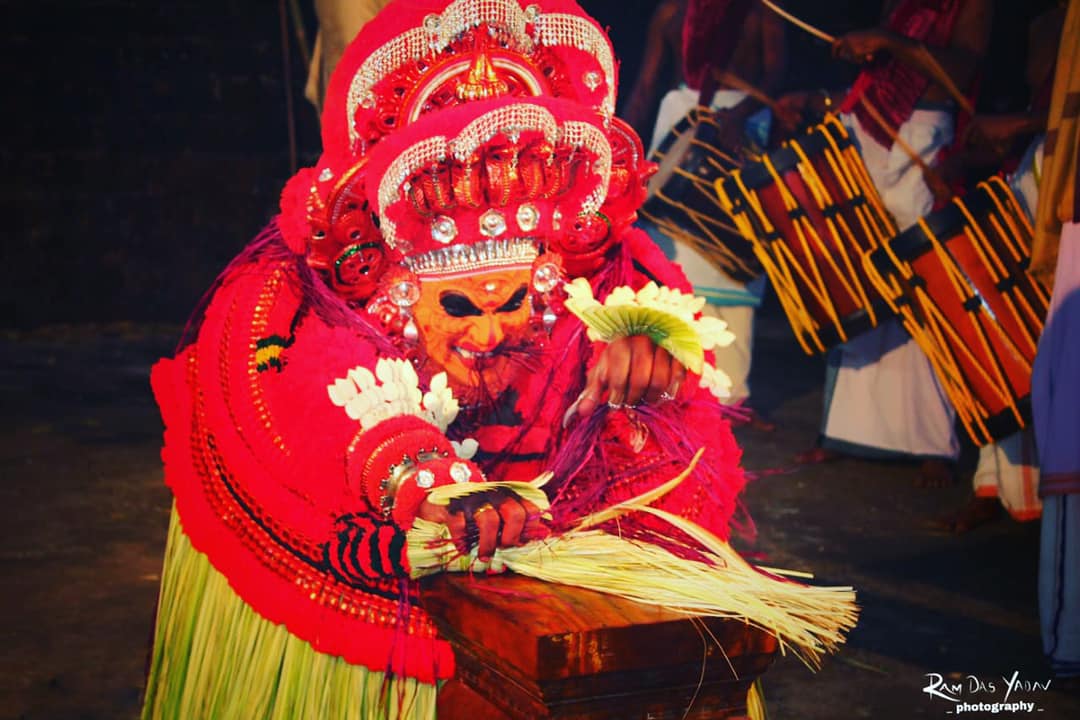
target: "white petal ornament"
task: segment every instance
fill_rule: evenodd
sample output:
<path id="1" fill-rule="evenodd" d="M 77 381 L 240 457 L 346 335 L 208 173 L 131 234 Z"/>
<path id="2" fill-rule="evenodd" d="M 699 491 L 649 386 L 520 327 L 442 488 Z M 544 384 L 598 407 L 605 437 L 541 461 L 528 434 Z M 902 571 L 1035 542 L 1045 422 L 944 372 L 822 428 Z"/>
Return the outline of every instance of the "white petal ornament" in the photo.
<path id="1" fill-rule="evenodd" d="M 466 438 L 460 442 L 451 440 L 451 444 L 457 457 L 463 460 L 469 460 L 474 457 L 478 449 L 478 442 L 472 438 Z"/>
<path id="2" fill-rule="evenodd" d="M 335 405 L 343 408 L 351 419 L 359 421 L 365 431 L 385 420 L 402 415 L 412 415 L 427 421 L 444 432 L 457 417 L 461 406 L 449 387 L 445 372 L 434 375 L 427 393 L 419 388 L 419 377 L 411 363 L 403 359 L 380 358 L 376 364 L 374 374 L 366 367 L 358 366 L 350 370 L 345 378 L 337 378 L 327 388 L 329 399 Z M 460 459 L 469 459 L 477 452 L 478 444 L 473 438 L 451 443 Z"/>
<path id="3" fill-rule="evenodd" d="M 703 363 L 700 379 L 700 385 L 708 390 L 713 396 L 719 400 L 724 400 L 731 397 L 731 389 L 733 384 L 729 376 L 724 372 L 707 363 Z"/>
<path id="4" fill-rule="evenodd" d="M 668 287 L 661 287 L 652 281 L 636 292 L 625 286 L 615 288 L 601 305 L 593 296 L 591 287 L 585 278 L 578 278 L 564 286 L 569 297 L 564 305 L 587 326 L 590 339 L 608 342 L 620 337 L 645 334 L 693 373 L 703 374 L 704 350 L 729 345 L 735 338 L 722 320 L 708 316 L 696 317 L 704 306 L 705 300 Z"/>
<path id="5" fill-rule="evenodd" d="M 440 372 L 433 377 L 429 391 L 423 394 L 422 401 L 424 409 L 424 418 L 444 431 L 456 418 L 460 408 L 459 403 L 448 386 L 446 372 Z"/>
<path id="6" fill-rule="evenodd" d="M 346 378 L 336 380 L 334 384 L 328 386 L 328 391 L 332 402 L 337 406 L 344 407 L 357 395 L 357 386 Z"/>

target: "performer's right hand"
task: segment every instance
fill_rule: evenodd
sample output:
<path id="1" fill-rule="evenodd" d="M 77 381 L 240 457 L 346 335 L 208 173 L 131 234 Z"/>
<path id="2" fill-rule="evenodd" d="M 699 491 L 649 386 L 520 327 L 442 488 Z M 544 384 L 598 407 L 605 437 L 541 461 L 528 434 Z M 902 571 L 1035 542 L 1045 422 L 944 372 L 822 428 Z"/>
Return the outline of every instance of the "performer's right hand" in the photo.
<path id="1" fill-rule="evenodd" d="M 888 31 L 878 28 L 850 32 L 836 39 L 831 48 L 833 56 L 857 64 L 872 62 L 878 53 L 891 50 L 894 46 L 895 39 Z"/>
<path id="2" fill-rule="evenodd" d="M 686 369 L 664 349 L 655 344 L 648 336 L 635 335 L 615 339 L 605 347 L 594 367 L 590 370 L 585 387 L 572 409 L 583 417 L 593 413 L 605 398 L 610 407 L 634 407 L 642 402 L 657 404 L 674 399 L 686 376 Z"/>
<path id="3" fill-rule="evenodd" d="M 485 562 L 490 560 L 496 548 L 517 546 L 548 535 L 548 530 L 542 519 L 539 508 L 509 491 L 497 490 L 470 496 L 454 501 L 448 506 L 437 505 L 425 500 L 421 506 L 418 516 L 430 521 L 446 525 L 450 532 L 451 539 L 460 551 L 465 553 L 475 544 L 478 549 L 478 559 Z"/>

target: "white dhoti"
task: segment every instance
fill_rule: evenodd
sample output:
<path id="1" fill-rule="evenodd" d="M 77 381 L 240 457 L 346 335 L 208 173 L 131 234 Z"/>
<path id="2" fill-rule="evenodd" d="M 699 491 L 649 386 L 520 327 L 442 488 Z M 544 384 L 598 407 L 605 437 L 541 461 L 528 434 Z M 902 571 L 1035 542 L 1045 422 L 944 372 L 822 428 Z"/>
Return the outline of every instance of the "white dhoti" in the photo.
<path id="1" fill-rule="evenodd" d="M 760 305 L 765 287 L 764 275 L 745 284 L 734 280 L 689 244 L 659 236 L 659 231 L 654 228 L 645 227 L 670 258 L 681 265 L 696 294 L 708 300 L 704 313 L 724 320 L 736 339 L 730 346 L 716 349 L 716 366 L 727 374 L 732 382 L 731 396 L 725 401 L 729 405 L 743 402 L 750 396 L 749 379 L 751 365 L 754 311 Z M 657 148 L 671 129 L 697 105 L 699 92 L 683 87 L 668 92 L 662 100 L 649 149 L 650 153 Z M 768 133 L 769 116 L 767 111 L 761 111 L 747 120 L 747 132 L 763 146 Z M 733 107 L 746 97 L 745 93 L 732 90 L 720 90 L 715 93 L 710 107 L 715 110 Z"/>
<path id="2" fill-rule="evenodd" d="M 1041 532 L 1039 582 L 1040 612 L 1044 649 L 1056 674 L 1063 677 L 1080 677 L 1080 441 L 1080 334 L 1077 330 L 1080 326 L 1080 222 L 1065 222 L 1062 229 L 1050 308 L 1035 363 L 1032 384 L 1033 415 L 1041 467 L 1040 491 L 1044 503 Z"/>
<path id="3" fill-rule="evenodd" d="M 973 488 L 977 497 L 996 497 L 1015 520 L 1023 521 L 1037 519 L 1043 507 L 1038 495 L 1039 471 L 1033 430 L 1029 428 L 981 448 L 973 481 Z M 1031 218 L 1038 199 L 1038 179 L 1041 172 L 1044 139 L 1040 136 L 1029 146 L 1015 172 L 1008 180 L 1020 203 Z"/>
<path id="4" fill-rule="evenodd" d="M 1024 521 L 1038 519 L 1042 507 L 1038 494 L 1039 476 L 1033 431 L 1029 428 L 980 448 L 979 459 L 973 481 L 975 495 L 979 497 L 997 498 L 1014 519 Z"/>
<path id="5" fill-rule="evenodd" d="M 954 427 L 955 413 L 927 357 L 895 318 L 835 349 L 830 358 L 826 386 L 822 446 L 848 453 L 876 457 L 900 457 L 956 459 L 960 450 Z M 863 160 L 887 210 L 892 213 L 902 231 L 932 210 L 933 195 L 923 179 L 921 170 L 897 144 L 887 149 L 870 136 L 853 116 L 843 118 L 859 147 Z M 918 109 L 899 129 L 899 134 L 929 165 L 953 136 L 953 116 L 947 111 Z"/>

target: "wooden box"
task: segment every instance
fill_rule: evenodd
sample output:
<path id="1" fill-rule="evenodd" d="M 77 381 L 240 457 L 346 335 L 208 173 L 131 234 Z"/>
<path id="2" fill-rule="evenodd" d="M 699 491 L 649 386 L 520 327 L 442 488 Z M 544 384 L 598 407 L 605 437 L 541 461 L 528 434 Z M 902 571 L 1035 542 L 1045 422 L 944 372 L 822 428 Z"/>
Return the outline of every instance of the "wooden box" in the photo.
<path id="1" fill-rule="evenodd" d="M 734 620 L 691 618 L 607 595 L 512 575 L 476 576 L 444 574 L 424 582 L 423 603 L 453 645 L 457 663 L 456 676 L 439 691 L 439 720 L 496 720 L 550 718 L 570 720 L 666 720 L 744 717 L 748 686 L 765 671 L 775 656 L 777 640 L 764 632 Z"/>

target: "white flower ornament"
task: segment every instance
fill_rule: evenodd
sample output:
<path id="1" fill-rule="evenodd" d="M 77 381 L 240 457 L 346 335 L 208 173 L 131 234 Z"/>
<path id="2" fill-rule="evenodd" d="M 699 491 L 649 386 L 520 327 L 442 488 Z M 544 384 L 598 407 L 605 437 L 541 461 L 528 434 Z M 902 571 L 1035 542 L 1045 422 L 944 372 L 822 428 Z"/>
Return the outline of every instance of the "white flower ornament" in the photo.
<path id="1" fill-rule="evenodd" d="M 708 363 L 703 363 L 702 370 L 700 377 L 700 383 L 701 387 L 705 388 L 716 398 L 720 400 L 730 398 L 731 394 L 731 389 L 733 384 L 729 376 L 721 370 Z"/>
<path id="2" fill-rule="evenodd" d="M 446 373 L 442 372 L 435 375 L 427 392 L 420 391 L 418 374 L 407 360 L 382 358 L 376 364 L 374 375 L 367 367 L 358 366 L 348 371 L 347 377 L 337 379 L 327 387 L 329 398 L 337 406 L 342 407 L 350 418 L 360 422 L 362 429 L 367 430 L 387 419 L 403 415 L 415 415 L 434 425 L 444 432 L 457 417 L 460 406 L 448 385 Z M 478 443 L 472 437 L 459 441 L 450 441 L 458 457 L 471 460 L 478 448 Z"/>

